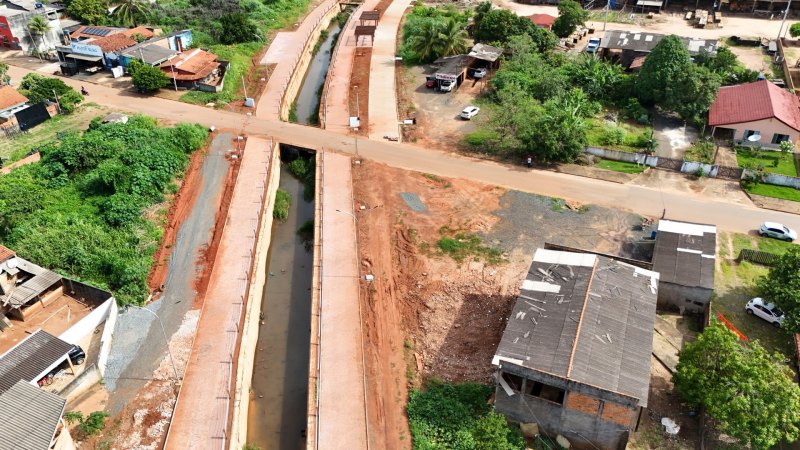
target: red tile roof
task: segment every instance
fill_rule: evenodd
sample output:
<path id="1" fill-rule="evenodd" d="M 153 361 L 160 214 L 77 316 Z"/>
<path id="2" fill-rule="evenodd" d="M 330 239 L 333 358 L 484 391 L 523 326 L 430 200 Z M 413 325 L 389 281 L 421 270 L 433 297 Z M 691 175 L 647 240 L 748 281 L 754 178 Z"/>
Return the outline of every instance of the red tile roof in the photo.
<path id="1" fill-rule="evenodd" d="M 16 256 L 16 253 L 12 250 L 0 244 L 0 262 L 3 262 L 11 258 Z"/>
<path id="2" fill-rule="evenodd" d="M 175 79 L 179 80 L 190 81 L 202 80 L 206 77 L 221 64 L 216 61 L 217 57 L 215 54 L 199 49 L 194 49 L 180 54 L 161 64 L 161 69 L 170 77 L 172 77 L 174 68 Z"/>
<path id="3" fill-rule="evenodd" d="M 0 111 L 25 103 L 29 100 L 28 99 L 10 86 L 5 86 L 0 87 Z"/>
<path id="4" fill-rule="evenodd" d="M 87 44 L 99 46 L 102 51 L 106 53 L 113 52 L 127 48 L 137 44 L 138 43 L 123 33 L 116 34 L 113 34 L 102 38 L 96 39 L 86 42 Z"/>
<path id="5" fill-rule="evenodd" d="M 134 28 L 126 30 L 121 33 L 129 37 L 131 37 L 136 34 L 139 34 L 143 36 L 148 39 L 154 36 L 154 32 L 146 27 L 142 26 L 139 26 Z"/>
<path id="6" fill-rule="evenodd" d="M 800 131 L 800 98 L 766 80 L 761 80 L 754 82 L 732 86 L 727 86 L 720 88 L 716 99 L 709 110 L 709 125 L 716 126 L 750 122 L 772 118 L 776 118 L 791 128 Z"/>
<path id="7" fill-rule="evenodd" d="M 557 17 L 547 14 L 535 14 L 527 17 L 537 26 L 545 28 L 550 28 L 554 23 Z"/>

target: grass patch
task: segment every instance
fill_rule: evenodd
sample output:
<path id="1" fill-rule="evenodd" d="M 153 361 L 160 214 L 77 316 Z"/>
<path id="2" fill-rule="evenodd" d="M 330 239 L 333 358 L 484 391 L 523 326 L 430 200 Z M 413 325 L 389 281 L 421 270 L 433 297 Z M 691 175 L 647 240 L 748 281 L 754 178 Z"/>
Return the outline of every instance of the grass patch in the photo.
<path id="1" fill-rule="evenodd" d="M 786 200 L 800 202 L 800 190 L 791 187 L 783 186 L 779 186 L 760 183 L 743 183 L 743 186 L 746 191 L 752 194 Z"/>
<path id="2" fill-rule="evenodd" d="M 482 239 L 478 236 L 474 234 L 452 229 L 447 226 L 442 226 L 439 231 L 442 236 L 436 244 L 440 254 L 446 254 L 459 263 L 469 258 L 475 261 L 483 260 L 488 264 L 497 264 L 503 261 L 502 252 L 498 249 L 490 247 L 484 245 Z"/>
<path id="3" fill-rule="evenodd" d="M 315 164 L 315 158 L 313 155 L 305 158 L 301 157 L 290 162 L 288 167 L 290 172 L 293 175 L 303 182 L 304 188 L 303 197 L 305 201 L 310 202 L 314 200 L 315 194 L 315 177 L 316 173 Z"/>
<path id="4" fill-rule="evenodd" d="M 699 162 L 707 164 L 713 164 L 715 149 L 713 142 L 705 140 L 699 140 L 686 150 L 684 158 L 686 160 Z"/>
<path id="5" fill-rule="evenodd" d="M 651 133 L 651 127 L 637 123 L 633 121 L 619 120 L 616 125 L 608 125 L 603 117 L 602 112 L 600 116 L 587 119 L 587 145 L 594 147 L 598 147 L 626 152 L 635 153 L 643 151 L 647 144 Z"/>
<path id="6" fill-rule="evenodd" d="M 229 61 L 230 65 L 226 74 L 223 89 L 218 93 L 195 91 L 190 91 L 184 94 L 179 98 L 183 102 L 202 105 L 213 102 L 221 105 L 243 98 L 242 87 L 242 77 L 247 75 L 253 65 L 252 57 L 261 49 L 263 44 L 259 42 L 252 42 L 242 44 L 228 45 L 216 44 L 209 47 L 210 51 L 218 55 L 218 59 Z M 252 96 L 256 93 L 247 93 Z"/>
<path id="7" fill-rule="evenodd" d="M 444 188 L 449 188 L 453 187 L 451 182 L 436 175 L 427 173 L 423 173 L 422 176 Z"/>
<path id="8" fill-rule="evenodd" d="M 740 167 L 751 168 L 763 167 L 766 172 L 780 174 L 790 176 L 797 176 L 797 170 L 792 155 L 782 152 L 766 150 L 760 150 L 743 147 L 738 147 L 736 150 L 737 161 Z"/>
<path id="9" fill-rule="evenodd" d="M 623 173 L 634 174 L 638 174 L 643 171 L 643 167 L 634 163 L 627 162 L 623 161 L 618 161 L 602 159 L 595 165 L 598 167 L 606 170 L 610 170 Z"/>
<path id="10" fill-rule="evenodd" d="M 47 121 L 33 128 L 27 133 L 19 134 L 12 138 L 0 138 L 0 158 L 5 163 L 15 162 L 38 150 L 38 148 L 54 142 L 59 134 L 81 130 L 87 128 L 90 120 L 105 109 L 95 104 L 85 104 L 78 107 L 76 111 L 69 115 L 58 115 Z"/>
<path id="11" fill-rule="evenodd" d="M 550 201 L 550 209 L 555 212 L 560 212 L 564 209 L 565 205 L 565 201 L 563 199 L 557 198 L 551 198 Z"/>
<path id="12" fill-rule="evenodd" d="M 630 14 L 622 11 L 606 10 L 595 10 L 589 12 L 589 16 L 587 21 L 616 23 L 631 24 L 636 24 L 635 20 L 631 19 Z"/>
<path id="13" fill-rule="evenodd" d="M 288 121 L 292 123 L 298 123 L 297 108 L 297 104 L 296 100 L 291 104 L 288 116 Z"/>
<path id="14" fill-rule="evenodd" d="M 288 216 L 291 204 L 291 195 L 286 191 L 282 189 L 278 189 L 276 193 L 276 197 L 274 205 L 273 213 L 273 217 L 278 220 L 282 222 L 286 220 Z"/>

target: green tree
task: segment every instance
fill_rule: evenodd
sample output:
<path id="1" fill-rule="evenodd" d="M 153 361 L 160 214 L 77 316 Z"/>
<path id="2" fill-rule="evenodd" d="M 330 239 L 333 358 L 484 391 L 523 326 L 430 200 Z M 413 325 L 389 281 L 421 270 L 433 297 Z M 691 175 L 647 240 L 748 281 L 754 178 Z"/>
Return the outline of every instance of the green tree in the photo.
<path id="1" fill-rule="evenodd" d="M 160 69 L 141 62 L 137 60 L 133 60 L 128 68 L 130 74 L 132 78 L 133 85 L 139 90 L 145 92 L 149 92 L 157 90 L 165 86 L 170 82 L 170 78 Z"/>
<path id="2" fill-rule="evenodd" d="M 560 37 L 569 37 L 579 26 L 583 26 L 588 18 L 588 12 L 578 2 L 571 0 L 562 0 L 558 6 L 559 15 L 553 24 L 552 29 L 555 34 Z"/>
<path id="3" fill-rule="evenodd" d="M 776 304 L 786 315 L 781 327 L 792 333 L 800 333 L 800 275 L 800 248 L 793 246 L 780 257 L 778 261 L 769 271 L 767 275 L 760 277 L 757 283 L 760 295 L 767 301 Z"/>
<path id="4" fill-rule="evenodd" d="M 538 53 L 545 53 L 555 48 L 558 42 L 558 37 L 552 32 L 546 29 L 533 26 L 528 28 L 528 35 L 531 37 L 533 46 Z"/>
<path id="5" fill-rule="evenodd" d="M 10 77 L 8 74 L 9 67 L 8 64 L 4 63 L 0 63 L 0 84 L 6 84 L 10 81 Z"/>
<path id="6" fill-rule="evenodd" d="M 492 3 L 489 1 L 483 1 L 476 7 L 473 16 L 473 31 L 479 29 L 482 21 L 485 15 L 492 10 Z"/>
<path id="7" fill-rule="evenodd" d="M 27 97 L 31 103 L 38 103 L 44 101 L 56 101 L 56 95 L 63 113 L 69 114 L 74 111 L 77 106 L 83 99 L 82 95 L 59 79 L 43 76 L 37 73 L 30 73 L 24 76 L 20 84 L 20 93 Z"/>
<path id="8" fill-rule="evenodd" d="M 224 44 L 232 44 L 256 41 L 261 38 L 257 27 L 253 21 L 251 21 L 247 14 L 243 12 L 234 12 L 223 15 L 219 20 L 222 28 L 222 32 L 219 39 Z"/>
<path id="9" fill-rule="evenodd" d="M 597 100 L 603 100 L 611 98 L 615 90 L 622 80 L 623 76 L 622 67 L 617 64 L 603 60 L 594 56 L 583 53 L 568 67 L 569 76 L 575 84 L 583 89 L 590 98 Z"/>
<path id="10" fill-rule="evenodd" d="M 790 35 L 794 38 L 797 38 L 800 34 L 800 23 L 795 23 L 790 26 L 789 31 Z"/>
<path id="11" fill-rule="evenodd" d="M 70 17 L 85 23 L 92 25 L 102 25 L 106 23 L 108 18 L 108 4 L 106 0 L 71 0 L 66 10 Z"/>
<path id="12" fill-rule="evenodd" d="M 793 381 L 791 371 L 783 362 L 783 356 L 777 353 L 771 355 L 756 341 L 744 346 L 735 334 L 719 322 L 715 321 L 706 328 L 694 342 L 686 344 L 680 354 L 676 372 L 673 376 L 676 390 L 692 405 L 702 405 L 715 421 L 721 431 L 739 440 L 742 445 L 757 449 L 768 449 L 782 440 L 793 441 L 800 437 L 800 389 Z"/>
<path id="13" fill-rule="evenodd" d="M 510 37 L 525 34 L 529 34 L 529 30 L 535 26 L 532 23 L 529 19 L 517 15 L 511 11 L 506 9 L 494 9 L 484 14 L 481 21 L 474 34 L 476 42 L 492 42 L 505 43 Z"/>
<path id="14" fill-rule="evenodd" d="M 467 34 L 462 25 L 450 16 L 449 18 L 443 18 L 429 19 L 422 22 L 417 34 L 411 35 L 407 42 L 408 47 L 415 56 L 420 62 L 429 62 L 443 56 L 449 56 L 459 54 L 465 52 L 467 48 L 466 40 Z"/>
<path id="15" fill-rule="evenodd" d="M 670 81 L 665 90 L 665 96 L 662 106 L 667 109 L 676 112 L 683 120 L 696 124 L 704 123 L 708 110 L 716 98 L 721 83 L 720 76 L 705 67 L 690 65 L 683 71 L 676 74 Z"/>
<path id="16" fill-rule="evenodd" d="M 43 41 L 44 35 L 51 29 L 49 23 L 44 17 L 36 15 L 32 17 L 28 23 L 28 29 L 33 38 L 38 41 L 36 44 L 36 49 L 37 53 L 41 51 L 41 47 L 44 42 Z"/>
<path id="17" fill-rule="evenodd" d="M 740 62 L 735 54 L 726 47 L 719 47 L 714 55 L 706 52 L 702 52 L 695 57 L 695 62 L 699 65 L 707 68 L 720 76 L 723 85 L 730 85 L 756 81 L 758 76 L 758 72 L 747 68 Z"/>
<path id="18" fill-rule="evenodd" d="M 473 436 L 475 443 L 475 450 L 515 450 L 521 448 L 525 441 L 521 438 L 519 430 L 512 430 L 509 426 L 505 417 L 493 411 L 489 411 L 486 415 L 478 419 L 475 424 L 473 432 Z"/>
<path id="19" fill-rule="evenodd" d="M 584 93 L 578 89 L 574 89 L 565 96 L 549 100 L 544 103 L 544 113 L 536 119 L 530 133 L 525 133 L 521 138 L 526 148 L 537 160 L 545 163 L 558 162 L 569 162 L 574 160 L 583 152 L 587 141 L 586 135 L 587 125 L 583 117 L 596 110 L 596 106 L 589 102 Z"/>
<path id="20" fill-rule="evenodd" d="M 125 26 L 138 26 L 140 20 L 146 17 L 150 6 L 151 5 L 143 0 L 114 0 L 112 4 L 114 8 L 112 15 L 118 24 Z"/>
<path id="21" fill-rule="evenodd" d="M 636 92 L 638 97 L 643 104 L 659 103 L 665 99 L 667 86 L 670 86 L 677 75 L 688 70 L 691 65 L 690 55 L 680 38 L 671 34 L 660 41 L 646 59 L 636 80 Z"/>

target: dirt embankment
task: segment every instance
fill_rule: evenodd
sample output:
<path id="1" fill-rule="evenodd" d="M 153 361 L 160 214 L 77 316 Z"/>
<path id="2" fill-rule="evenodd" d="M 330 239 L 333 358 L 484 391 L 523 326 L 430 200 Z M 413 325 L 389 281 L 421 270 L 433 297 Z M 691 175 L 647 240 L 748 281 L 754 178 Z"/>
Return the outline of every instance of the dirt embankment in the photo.
<path id="1" fill-rule="evenodd" d="M 498 207 L 502 189 L 461 180 L 444 180 L 437 177 L 404 171 L 366 161 L 354 169 L 355 202 L 368 208 L 359 213 L 360 254 L 363 273 L 373 274 L 376 280 L 361 291 L 365 314 L 366 352 L 369 383 L 369 400 L 371 443 L 375 448 L 407 448 L 410 443 L 405 407 L 408 387 L 418 386 L 424 378 L 437 377 L 450 381 L 473 381 L 488 382 L 492 372 L 490 361 L 513 303 L 515 288 L 525 272 L 524 264 L 507 263 L 500 269 L 476 261 L 459 263 L 446 256 L 437 256 L 433 250 L 444 226 L 471 232 L 487 231 L 498 220 L 490 214 Z M 424 207 L 423 211 L 413 211 L 400 196 L 401 192 L 416 193 Z"/>

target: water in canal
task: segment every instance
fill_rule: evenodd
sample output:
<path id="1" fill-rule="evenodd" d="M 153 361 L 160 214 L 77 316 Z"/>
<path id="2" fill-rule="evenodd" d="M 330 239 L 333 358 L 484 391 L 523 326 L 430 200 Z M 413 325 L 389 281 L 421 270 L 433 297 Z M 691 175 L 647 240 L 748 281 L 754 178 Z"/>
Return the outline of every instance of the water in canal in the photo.
<path id="1" fill-rule="evenodd" d="M 332 51 L 341 28 L 336 20 L 333 20 L 327 30 L 328 34 L 326 39 L 320 45 L 319 50 L 310 63 L 302 86 L 295 101 L 296 107 L 297 123 L 318 125 L 318 118 L 317 114 L 320 106 L 320 94 L 331 61 Z"/>
<path id="2" fill-rule="evenodd" d="M 280 188 L 289 192 L 292 200 L 288 218 L 285 222 L 274 222 L 268 261 L 268 276 L 264 292 L 262 307 L 263 313 L 255 358 L 248 423 L 248 442 L 264 450 L 296 450 L 305 449 L 305 437 L 308 384 L 308 371 L 310 332 L 312 265 L 312 250 L 306 250 L 306 246 L 297 231 L 304 222 L 314 219 L 314 204 L 303 200 L 303 184 L 287 171 L 286 164 L 281 165 Z"/>

